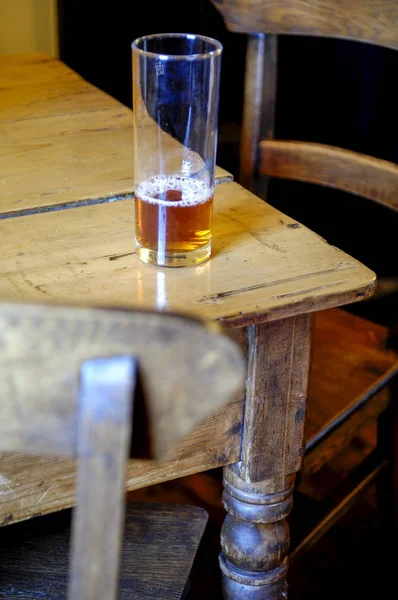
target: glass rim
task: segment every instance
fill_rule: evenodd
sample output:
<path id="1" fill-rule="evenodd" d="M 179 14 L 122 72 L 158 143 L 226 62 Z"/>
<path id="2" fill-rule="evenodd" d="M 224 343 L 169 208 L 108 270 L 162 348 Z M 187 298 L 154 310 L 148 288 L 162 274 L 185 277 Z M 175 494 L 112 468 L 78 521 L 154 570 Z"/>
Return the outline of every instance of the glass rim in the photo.
<path id="1" fill-rule="evenodd" d="M 132 42 L 131 47 L 133 51 L 142 56 L 151 57 L 157 57 L 158 60 L 199 60 L 221 55 L 223 48 L 222 43 L 213 38 L 199 34 L 179 33 L 162 33 L 160 34 L 152 34 L 139 37 Z M 205 53 L 187 54 L 182 55 L 152 52 L 139 48 L 139 44 L 145 41 L 164 38 L 197 39 L 214 45 L 214 50 Z"/>

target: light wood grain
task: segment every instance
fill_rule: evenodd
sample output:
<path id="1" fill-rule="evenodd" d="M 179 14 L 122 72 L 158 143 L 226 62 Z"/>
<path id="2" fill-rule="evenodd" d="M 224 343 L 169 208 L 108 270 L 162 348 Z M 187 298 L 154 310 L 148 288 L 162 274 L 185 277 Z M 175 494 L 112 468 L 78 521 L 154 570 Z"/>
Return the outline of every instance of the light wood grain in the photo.
<path id="1" fill-rule="evenodd" d="M 128 462 L 126 476 L 126 490 L 133 490 L 176 478 L 233 463 L 239 460 L 240 452 L 243 410 L 243 398 L 239 397 L 225 407 L 218 410 L 190 433 L 178 446 L 171 460 L 160 463 L 153 460 L 143 460 L 133 459 Z M 40 456 L 28 456 L 21 454 L 1 454 L 0 459 L 0 525 L 5 525 L 73 506 L 76 502 L 76 466 L 73 460 Z"/>
<path id="2" fill-rule="evenodd" d="M 128 200 L 104 205 L 85 207 L 0 221 L 0 234 L 2 239 L 0 295 L 3 299 L 60 302 L 66 300 L 88 305 L 112 305 L 177 310 L 212 320 L 220 319 L 230 325 L 240 326 L 277 319 L 359 300 L 371 294 L 374 288 L 375 276 L 371 271 L 306 228 L 281 213 L 234 182 L 216 186 L 215 201 L 213 256 L 211 260 L 199 268 L 161 269 L 142 264 L 135 255 L 133 201 Z"/>
<path id="3" fill-rule="evenodd" d="M 43 54 L 34 53 L 16 55 L 0 56 L 0 77 L 2 90 L 0 96 L 0 122 L 15 121 L 67 115 L 101 109 L 114 109 L 121 108 L 120 103 L 104 92 L 93 86 L 56 58 Z"/>
<path id="4" fill-rule="evenodd" d="M 58 60 L 41 55 L 22 56 L 0 57 L 0 76 L 4 90 L 0 96 L 0 214 L 12 215 L 38 209 L 60 207 L 69 204 L 108 200 L 134 194 L 133 147 L 133 118 L 131 110 L 84 80 Z M 217 182 L 232 180 L 232 176 L 224 170 L 217 167 L 215 175 Z"/>
<path id="5" fill-rule="evenodd" d="M 229 29 L 233 31 L 247 33 L 263 32 L 275 34 L 285 34 L 308 35 L 343 38 L 363 41 L 398 49 L 398 29 L 396 25 L 398 17 L 398 7 L 395 0 L 330 0 L 262 0 L 212 0 L 217 9 L 221 12 Z"/>
<path id="6" fill-rule="evenodd" d="M 0 182 L 0 213 L 16 213 L 30 209 L 42 208 L 100 198 L 106 198 L 134 193 L 132 138 L 133 134 L 132 115 L 129 110 L 123 107 L 116 107 L 85 112 L 9 122 L 0 124 L 0 133 L 2 141 L 0 148 L 0 160 L 3 165 Z"/>
<path id="7" fill-rule="evenodd" d="M 324 185 L 353 193 L 378 202 L 388 207 L 398 210 L 398 165 L 390 162 L 346 150 L 325 145 L 306 142 L 269 140 L 265 140 L 260 142 L 260 164 L 259 173 L 263 175 L 304 181 Z"/>

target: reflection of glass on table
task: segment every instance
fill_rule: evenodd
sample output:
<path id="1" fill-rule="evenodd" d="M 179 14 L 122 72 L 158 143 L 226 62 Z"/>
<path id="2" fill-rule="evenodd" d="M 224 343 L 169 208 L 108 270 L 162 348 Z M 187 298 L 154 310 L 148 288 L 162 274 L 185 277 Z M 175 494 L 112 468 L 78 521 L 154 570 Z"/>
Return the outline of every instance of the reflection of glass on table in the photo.
<path id="1" fill-rule="evenodd" d="M 186 266 L 200 264 L 211 256 L 211 226 L 213 205 L 220 65 L 222 49 L 220 42 L 207 37 L 184 34 L 163 34 L 140 38 L 133 43 L 133 97 L 135 130 L 134 159 L 135 163 L 136 231 L 137 254 L 142 261 L 163 266 Z"/>

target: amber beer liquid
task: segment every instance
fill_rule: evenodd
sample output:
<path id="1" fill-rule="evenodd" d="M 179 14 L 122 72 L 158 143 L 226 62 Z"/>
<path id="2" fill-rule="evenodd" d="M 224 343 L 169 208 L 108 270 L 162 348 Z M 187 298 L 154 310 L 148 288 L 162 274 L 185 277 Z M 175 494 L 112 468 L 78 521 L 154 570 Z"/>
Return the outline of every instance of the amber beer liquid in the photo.
<path id="1" fill-rule="evenodd" d="M 138 184 L 135 195 L 136 239 L 139 257 L 146 262 L 154 262 L 154 257 L 158 265 L 177 266 L 179 260 L 186 262 L 188 256 L 192 265 L 199 264 L 211 256 L 211 227 L 213 203 L 213 192 L 205 182 L 191 178 L 180 176 L 171 175 L 169 176 L 156 176 Z"/>

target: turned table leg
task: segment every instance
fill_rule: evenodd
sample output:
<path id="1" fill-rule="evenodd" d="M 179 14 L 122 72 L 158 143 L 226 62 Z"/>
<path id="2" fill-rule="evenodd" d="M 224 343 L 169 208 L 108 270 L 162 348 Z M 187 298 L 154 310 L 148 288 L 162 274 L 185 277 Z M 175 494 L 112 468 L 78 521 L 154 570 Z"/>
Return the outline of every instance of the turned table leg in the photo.
<path id="1" fill-rule="evenodd" d="M 225 468 L 223 502 L 228 513 L 222 529 L 220 564 L 222 572 L 224 599 L 229 600 L 281 600 L 287 598 L 287 586 L 286 579 L 290 538 L 287 517 L 292 507 L 292 498 L 295 475 L 301 465 L 304 448 L 304 427 L 310 358 L 311 316 L 301 315 L 273 323 L 247 327 L 247 373 L 243 438 L 240 462 Z"/>

